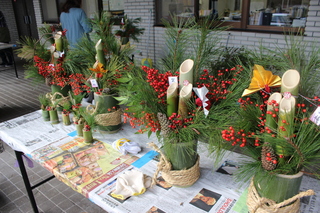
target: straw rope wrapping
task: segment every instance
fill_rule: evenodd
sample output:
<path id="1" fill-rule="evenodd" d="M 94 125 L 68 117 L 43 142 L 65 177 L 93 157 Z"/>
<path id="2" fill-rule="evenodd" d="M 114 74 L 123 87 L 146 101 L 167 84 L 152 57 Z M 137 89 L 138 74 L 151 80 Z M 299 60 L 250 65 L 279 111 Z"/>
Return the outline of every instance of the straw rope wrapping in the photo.
<path id="1" fill-rule="evenodd" d="M 96 104 L 96 106 L 92 105 L 88 105 L 86 109 L 90 114 L 95 114 L 95 120 L 98 125 L 105 126 L 113 126 L 122 123 L 121 117 L 122 113 L 122 109 L 120 108 L 117 110 L 113 112 L 107 113 L 97 114 L 97 111 L 99 103 L 98 101 Z"/>
<path id="2" fill-rule="evenodd" d="M 64 104 L 70 103 L 71 106 L 71 104 L 69 96 L 65 96 L 59 92 L 56 92 L 52 95 L 51 93 L 47 93 L 46 96 L 46 97 L 50 99 L 52 104 L 55 106 L 60 105 L 60 106 L 64 106 Z M 57 98 L 58 95 L 62 97 L 61 98 Z"/>
<path id="3" fill-rule="evenodd" d="M 160 154 L 160 160 L 157 166 L 157 169 L 153 177 L 152 181 L 152 185 L 155 185 L 157 182 L 157 178 L 160 171 L 165 181 L 172 185 L 179 186 L 190 186 L 194 184 L 198 179 L 200 176 L 200 171 L 199 162 L 200 158 L 198 155 L 198 158 L 194 166 L 188 169 L 184 170 L 171 170 L 172 168 L 171 164 L 166 157 L 158 147 L 157 145 L 152 142 L 147 144 Z"/>
<path id="4" fill-rule="evenodd" d="M 308 190 L 304 192 L 300 192 L 300 193 L 282 202 L 277 204 L 275 201 L 262 197 L 260 197 L 253 183 L 252 179 L 248 190 L 247 204 L 250 213 L 298 213 L 300 208 L 300 198 L 307 196 L 310 196 L 315 194 L 313 190 Z"/>

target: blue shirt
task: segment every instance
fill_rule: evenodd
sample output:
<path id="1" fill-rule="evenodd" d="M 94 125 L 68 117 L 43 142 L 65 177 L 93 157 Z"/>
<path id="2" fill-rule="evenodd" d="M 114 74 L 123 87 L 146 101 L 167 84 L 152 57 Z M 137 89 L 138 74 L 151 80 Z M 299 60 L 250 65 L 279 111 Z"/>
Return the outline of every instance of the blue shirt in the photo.
<path id="1" fill-rule="evenodd" d="M 71 46 L 75 46 L 75 45 L 81 38 L 92 30 L 85 13 L 81 8 L 70 8 L 68 13 L 62 12 L 60 16 L 60 21 L 62 25 L 62 29 L 64 30 L 66 29 L 67 30 L 66 35 L 68 41 Z"/>

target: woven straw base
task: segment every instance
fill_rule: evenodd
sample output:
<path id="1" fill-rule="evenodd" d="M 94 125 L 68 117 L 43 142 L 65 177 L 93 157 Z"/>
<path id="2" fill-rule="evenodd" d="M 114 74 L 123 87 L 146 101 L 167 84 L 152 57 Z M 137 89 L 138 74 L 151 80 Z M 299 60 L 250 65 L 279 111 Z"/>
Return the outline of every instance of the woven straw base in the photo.
<path id="1" fill-rule="evenodd" d="M 200 175 L 199 156 L 194 166 L 186 170 L 171 170 L 167 172 L 162 171 L 161 173 L 164 180 L 170 184 L 174 186 L 183 187 L 187 187 L 192 185 L 199 179 Z"/>
<path id="2" fill-rule="evenodd" d="M 250 213 L 298 213 L 300 208 L 300 198 L 297 197 L 295 200 L 290 201 L 290 199 L 289 199 L 278 204 L 275 202 L 271 200 L 266 198 L 260 197 L 253 183 L 253 181 L 252 180 L 248 190 L 247 205 Z M 309 195 L 304 195 L 307 196 Z"/>

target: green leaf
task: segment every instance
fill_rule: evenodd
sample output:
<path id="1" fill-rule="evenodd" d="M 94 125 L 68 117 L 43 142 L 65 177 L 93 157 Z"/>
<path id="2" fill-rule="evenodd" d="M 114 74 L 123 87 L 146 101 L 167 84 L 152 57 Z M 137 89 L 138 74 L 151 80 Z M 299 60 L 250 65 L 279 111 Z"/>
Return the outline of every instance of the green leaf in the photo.
<path id="1" fill-rule="evenodd" d="M 132 80 L 129 78 L 120 78 L 118 79 L 117 80 L 117 81 L 123 83 L 129 82 Z"/>

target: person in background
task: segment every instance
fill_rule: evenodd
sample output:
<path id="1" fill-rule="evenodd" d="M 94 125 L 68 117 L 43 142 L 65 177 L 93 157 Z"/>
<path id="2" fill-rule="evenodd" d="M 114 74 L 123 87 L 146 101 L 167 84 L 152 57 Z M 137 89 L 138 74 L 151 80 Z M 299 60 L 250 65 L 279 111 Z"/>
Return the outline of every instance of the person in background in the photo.
<path id="1" fill-rule="evenodd" d="M 9 30 L 6 23 L 6 20 L 2 12 L 0 10 L 0 42 L 5 43 L 9 43 L 11 39 L 10 36 Z M 10 51 L 4 50 L 0 50 L 0 56 L 2 61 L 0 65 L 2 67 L 7 67 L 12 66 L 13 59 Z"/>
<path id="2" fill-rule="evenodd" d="M 60 21 L 63 30 L 67 30 L 66 35 L 68 41 L 70 46 L 74 47 L 79 40 L 84 36 L 88 36 L 88 34 L 92 29 L 88 21 L 88 19 L 85 13 L 81 8 L 81 5 L 82 1 L 80 0 L 67 0 L 65 4 L 62 7 L 62 12 L 60 16 Z"/>

